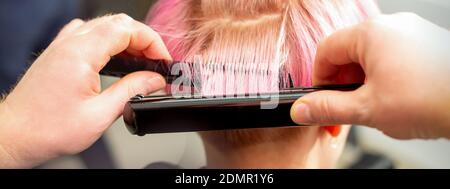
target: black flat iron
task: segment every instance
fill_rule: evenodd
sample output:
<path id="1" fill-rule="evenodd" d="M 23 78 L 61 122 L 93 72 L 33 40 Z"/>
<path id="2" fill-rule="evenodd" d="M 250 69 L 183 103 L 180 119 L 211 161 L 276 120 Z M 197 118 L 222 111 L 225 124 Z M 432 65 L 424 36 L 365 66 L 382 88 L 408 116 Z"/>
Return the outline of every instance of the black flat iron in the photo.
<path id="1" fill-rule="evenodd" d="M 129 131 L 133 134 L 141 136 L 148 134 L 161 133 L 187 132 L 238 129 L 265 128 L 299 126 L 291 120 L 290 111 L 292 104 L 299 98 L 309 93 L 321 90 L 337 90 L 348 91 L 358 89 L 362 84 L 351 84 L 349 85 L 338 85 L 303 88 L 295 88 L 283 89 L 276 93 L 249 94 L 226 96 L 203 96 L 194 94 L 177 96 L 170 95 L 160 96 L 146 96 L 139 94 L 129 100 L 124 109 L 123 118 Z M 172 66 L 179 62 L 171 62 L 119 55 L 121 56 L 112 57 L 109 63 L 105 66 L 101 72 L 102 75 L 121 77 L 133 72 L 145 70 L 159 73 L 164 76 L 169 84 L 178 78 L 182 76 L 182 73 L 171 73 Z"/>

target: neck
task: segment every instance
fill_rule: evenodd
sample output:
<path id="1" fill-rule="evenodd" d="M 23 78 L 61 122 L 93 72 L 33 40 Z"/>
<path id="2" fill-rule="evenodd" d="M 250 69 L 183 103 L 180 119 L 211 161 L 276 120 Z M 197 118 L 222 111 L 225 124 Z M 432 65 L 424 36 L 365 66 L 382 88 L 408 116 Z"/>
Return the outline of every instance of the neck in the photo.
<path id="1" fill-rule="evenodd" d="M 227 147 L 222 145 L 220 146 L 210 143 L 205 137 L 204 143 L 207 157 L 207 167 L 210 168 L 316 168 L 321 167 L 320 156 L 319 140 L 315 140 L 313 137 L 317 138 L 317 130 L 311 130 L 306 134 L 302 134 L 301 138 L 260 143 L 250 145 Z"/>

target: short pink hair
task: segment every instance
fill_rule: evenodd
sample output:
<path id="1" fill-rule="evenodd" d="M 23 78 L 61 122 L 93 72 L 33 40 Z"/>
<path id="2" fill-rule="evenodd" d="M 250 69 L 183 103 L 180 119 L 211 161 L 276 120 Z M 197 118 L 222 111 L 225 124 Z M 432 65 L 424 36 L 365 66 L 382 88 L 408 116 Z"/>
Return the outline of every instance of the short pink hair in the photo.
<path id="1" fill-rule="evenodd" d="M 341 28 L 354 25 L 378 14 L 379 10 L 374 0 L 160 0 L 149 13 L 147 23 L 161 35 L 174 59 L 191 61 L 195 55 L 200 55 L 206 65 L 224 64 L 231 68 L 239 70 L 247 70 L 242 74 L 231 72 L 216 72 L 209 70 L 202 78 L 202 92 L 208 94 L 249 93 L 276 90 L 278 82 L 283 87 L 289 87 L 290 81 L 296 86 L 312 86 L 312 68 L 318 44 L 327 36 Z M 251 144 L 257 142 L 276 140 L 278 138 L 285 139 L 296 132 L 282 129 L 278 130 L 253 130 L 249 132 L 242 130 L 223 132 L 210 132 L 210 140 L 220 145 L 224 142 L 235 145 Z M 276 71 L 272 73 L 273 69 L 277 70 L 281 68 L 282 78 Z"/>
<path id="2" fill-rule="evenodd" d="M 296 86 L 312 86 L 311 72 L 318 43 L 337 29 L 353 25 L 379 13 L 378 6 L 371 0 L 224 0 L 160 0 L 150 12 L 146 22 L 161 35 L 174 59 L 179 60 L 192 60 L 194 55 L 200 55 L 206 63 L 233 64 L 232 66 L 266 70 L 282 68 L 283 77 L 279 78 L 276 71 L 274 75 L 260 76 L 251 71 L 239 76 L 233 72 L 221 73 L 214 72 L 209 76 L 203 77 L 204 93 L 237 93 L 260 92 L 264 90 L 273 90 L 269 86 L 277 86 L 270 82 L 281 82 L 285 88 L 291 82 Z M 240 85 L 236 89 L 237 81 Z"/>

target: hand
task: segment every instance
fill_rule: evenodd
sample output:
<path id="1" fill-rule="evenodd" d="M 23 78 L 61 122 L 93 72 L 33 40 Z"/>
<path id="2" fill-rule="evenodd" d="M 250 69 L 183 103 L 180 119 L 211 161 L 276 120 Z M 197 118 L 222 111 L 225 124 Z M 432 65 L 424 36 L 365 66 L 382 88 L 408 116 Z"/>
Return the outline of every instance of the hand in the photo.
<path id="1" fill-rule="evenodd" d="M 38 58 L 23 77 L 15 88 L 7 97 L 0 107 L 0 167 L 31 167 L 55 157 L 62 155 L 77 153 L 87 148 L 97 140 L 102 134 L 122 113 L 123 107 L 129 98 L 137 94 L 147 94 L 165 86 L 164 80 L 160 75 L 150 72 L 139 72 L 128 75 L 101 93 L 99 72 L 112 56 L 126 50 L 129 54 L 145 56 L 149 58 L 170 60 L 171 58 L 159 35 L 147 26 L 123 14 L 95 19 L 86 23 L 80 20 L 74 20 L 64 28 L 48 48 Z"/>
<path id="2" fill-rule="evenodd" d="M 318 49 L 313 74 L 313 81 L 315 85 L 320 85 L 342 83 L 366 83 L 359 89 L 352 92 L 344 92 L 326 91 L 310 94 L 298 100 L 293 107 L 291 113 L 293 120 L 299 123 L 324 124 L 328 125 L 339 124 L 359 124 L 374 127 L 393 137 L 402 139 L 419 138 L 434 138 L 445 137 L 450 138 L 450 32 L 435 25 L 413 14 L 405 13 L 380 17 L 353 27 L 339 31 L 332 35 L 323 42 Z"/>

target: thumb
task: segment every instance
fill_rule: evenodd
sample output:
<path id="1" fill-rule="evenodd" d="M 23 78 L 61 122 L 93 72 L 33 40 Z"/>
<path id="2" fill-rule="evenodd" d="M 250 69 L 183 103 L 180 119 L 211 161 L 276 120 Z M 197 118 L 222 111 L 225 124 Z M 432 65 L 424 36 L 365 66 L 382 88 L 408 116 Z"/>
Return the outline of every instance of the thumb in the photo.
<path id="1" fill-rule="evenodd" d="M 112 85 L 100 94 L 95 101 L 96 101 L 97 107 L 101 107 L 102 114 L 106 115 L 106 117 L 111 118 L 111 123 L 121 115 L 124 107 L 128 100 L 134 96 L 138 94 L 146 95 L 161 89 L 166 85 L 165 81 L 163 77 L 157 73 L 145 71 L 138 72 L 132 73 L 126 76 Z"/>
<path id="2" fill-rule="evenodd" d="M 343 91 L 321 91 L 306 95 L 295 102 L 291 109 L 291 117 L 295 123 L 300 124 L 334 125 L 337 124 L 360 124 L 364 125 L 366 122 L 368 113 L 364 110 L 362 103 L 362 99 L 357 91 L 341 92 Z"/>

